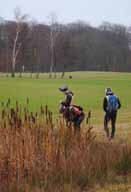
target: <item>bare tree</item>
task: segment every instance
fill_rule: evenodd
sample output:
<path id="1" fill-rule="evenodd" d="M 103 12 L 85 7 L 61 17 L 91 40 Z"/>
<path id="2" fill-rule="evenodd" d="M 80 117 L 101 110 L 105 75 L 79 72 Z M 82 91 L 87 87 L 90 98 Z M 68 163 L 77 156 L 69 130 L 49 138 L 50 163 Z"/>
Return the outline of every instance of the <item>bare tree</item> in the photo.
<path id="1" fill-rule="evenodd" d="M 14 14 L 16 22 L 16 34 L 14 40 L 13 48 L 12 57 L 12 77 L 16 77 L 15 76 L 16 60 L 21 48 L 22 44 L 22 43 L 19 39 L 19 37 L 22 32 L 24 25 L 23 25 L 27 18 L 27 16 L 28 15 L 24 14 L 25 15 L 21 14 L 21 10 L 17 7 L 14 11 Z"/>
<path id="2" fill-rule="evenodd" d="M 59 33 L 59 26 L 57 22 L 57 17 L 55 13 L 51 13 L 49 17 L 50 21 L 50 32 L 49 36 L 50 46 L 50 61 L 51 61 L 50 65 L 50 69 L 49 78 L 52 78 L 52 74 L 54 71 L 54 77 L 56 77 L 56 55 L 55 51 L 56 51 L 55 49 L 56 39 Z"/>

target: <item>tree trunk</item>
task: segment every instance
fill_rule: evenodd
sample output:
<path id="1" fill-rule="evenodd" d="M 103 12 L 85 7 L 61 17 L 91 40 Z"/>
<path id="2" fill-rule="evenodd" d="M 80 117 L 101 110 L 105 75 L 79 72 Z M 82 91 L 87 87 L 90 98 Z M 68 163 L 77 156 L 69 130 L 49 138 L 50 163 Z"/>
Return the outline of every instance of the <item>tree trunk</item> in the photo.
<path id="1" fill-rule="evenodd" d="M 49 78 L 52 78 L 52 74 L 54 65 L 54 41 L 53 32 L 51 28 L 50 37 L 50 41 L 51 45 L 50 43 L 51 49 L 51 60 L 50 71 Z"/>
<path id="2" fill-rule="evenodd" d="M 13 58 L 12 65 L 12 72 L 11 77 L 15 77 L 15 65 L 16 61 L 14 56 Z"/>
<path id="3" fill-rule="evenodd" d="M 14 38 L 14 43 L 12 57 L 12 75 L 10 76 L 15 77 L 15 73 L 16 59 L 17 57 L 21 47 L 21 43 L 19 43 L 18 48 L 16 47 L 19 35 L 19 31 L 17 31 L 15 39 Z"/>

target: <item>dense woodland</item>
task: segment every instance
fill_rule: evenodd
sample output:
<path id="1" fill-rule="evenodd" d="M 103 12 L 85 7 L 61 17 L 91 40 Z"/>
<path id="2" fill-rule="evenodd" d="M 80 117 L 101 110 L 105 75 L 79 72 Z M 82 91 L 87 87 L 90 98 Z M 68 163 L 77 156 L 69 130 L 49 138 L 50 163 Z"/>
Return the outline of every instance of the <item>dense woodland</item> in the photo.
<path id="1" fill-rule="evenodd" d="M 96 28 L 90 25 L 83 22 L 79 22 L 66 24 L 60 24 L 56 22 L 52 22 L 49 24 L 42 24 L 34 22 L 28 22 L 25 20 L 6 21 L 0 18 L 0 72 L 5 72 L 7 73 L 13 70 L 17 72 L 51 72 L 51 73 L 61 71 L 59 72 L 74 71 L 124 71 L 128 72 L 131 71 L 131 61 L 130 38 L 130 31 L 125 26 L 114 24 L 104 23 L 100 26 Z M 15 61 L 12 60 L 14 56 Z M 14 69 L 13 66 L 13 61 L 14 63 Z"/>

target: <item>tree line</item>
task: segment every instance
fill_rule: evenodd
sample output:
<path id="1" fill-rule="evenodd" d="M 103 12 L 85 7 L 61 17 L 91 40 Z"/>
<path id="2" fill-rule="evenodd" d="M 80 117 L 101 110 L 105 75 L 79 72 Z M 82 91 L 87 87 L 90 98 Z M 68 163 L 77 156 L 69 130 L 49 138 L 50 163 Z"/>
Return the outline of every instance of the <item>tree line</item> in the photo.
<path id="1" fill-rule="evenodd" d="M 34 22 L 27 22 L 27 15 L 21 15 L 18 10 L 15 13 L 15 21 L 8 21 L 1 18 L 0 21 L 0 72 L 12 73 L 12 76 L 14 76 L 16 72 L 25 72 L 36 73 L 39 75 L 40 72 L 49 72 L 50 77 L 58 72 L 62 72 L 62 78 L 66 71 L 113 71 L 115 72 L 120 71 L 124 71 L 128 72 L 131 71 L 131 57 L 130 42 L 131 36 L 129 32 L 128 28 L 122 25 L 112 24 L 107 22 L 98 27 L 94 27 L 88 24 L 81 21 L 67 24 L 61 24 L 56 21 L 52 15 L 50 24 L 46 24 Z"/>

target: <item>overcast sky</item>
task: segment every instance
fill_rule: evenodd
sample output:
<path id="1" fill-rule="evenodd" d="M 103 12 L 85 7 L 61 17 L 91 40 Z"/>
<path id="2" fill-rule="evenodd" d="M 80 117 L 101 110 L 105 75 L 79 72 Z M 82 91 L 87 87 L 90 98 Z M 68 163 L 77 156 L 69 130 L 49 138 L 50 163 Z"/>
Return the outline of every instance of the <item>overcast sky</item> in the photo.
<path id="1" fill-rule="evenodd" d="M 81 20 L 91 24 L 91 25 L 96 26 L 100 25 L 102 22 L 107 21 L 113 23 L 122 24 L 127 26 L 131 26 L 131 0 L 1 0 L 0 7 L 0 17 L 2 17 L 5 19 L 10 19 L 10 20 L 14 19 L 13 10 L 14 12 L 15 7 L 20 7 L 22 12 L 22 13 L 26 13 L 30 15 L 30 17 L 40 22 L 47 22 L 48 20 L 48 15 L 53 12 L 56 13 L 59 22 L 62 22 L 67 23 Z"/>

